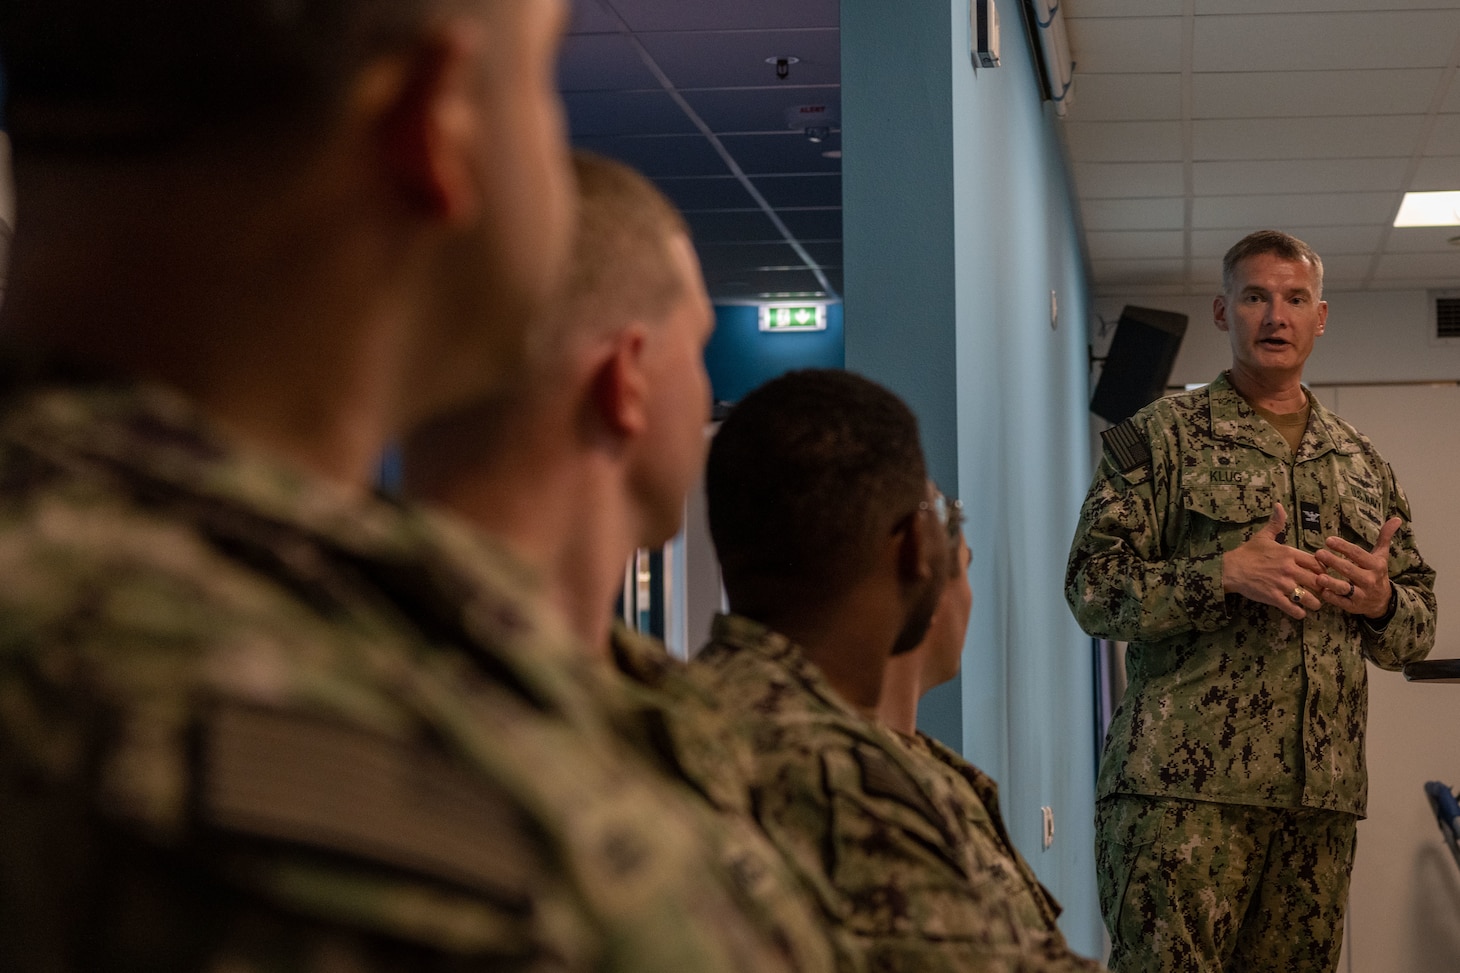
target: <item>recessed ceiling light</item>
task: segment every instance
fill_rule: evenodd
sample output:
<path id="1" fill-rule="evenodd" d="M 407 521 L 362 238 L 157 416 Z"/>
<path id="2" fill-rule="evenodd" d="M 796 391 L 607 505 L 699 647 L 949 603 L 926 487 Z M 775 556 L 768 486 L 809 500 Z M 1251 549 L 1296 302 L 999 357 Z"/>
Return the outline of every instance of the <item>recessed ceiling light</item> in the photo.
<path id="1" fill-rule="evenodd" d="M 1406 193 L 1393 223 L 1394 227 L 1412 227 L 1460 225 L 1460 191 L 1439 192 L 1412 192 Z"/>

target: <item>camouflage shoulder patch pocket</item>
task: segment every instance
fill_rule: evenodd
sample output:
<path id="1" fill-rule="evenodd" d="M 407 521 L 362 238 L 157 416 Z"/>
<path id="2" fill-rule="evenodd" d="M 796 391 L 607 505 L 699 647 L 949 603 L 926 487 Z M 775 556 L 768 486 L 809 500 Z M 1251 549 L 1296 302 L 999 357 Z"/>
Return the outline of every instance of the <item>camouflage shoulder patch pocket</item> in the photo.
<path id="1" fill-rule="evenodd" d="M 1144 433 L 1132 418 L 1101 432 L 1105 457 L 1118 472 L 1130 482 L 1141 482 L 1149 476 L 1152 463 L 1152 454 Z"/>

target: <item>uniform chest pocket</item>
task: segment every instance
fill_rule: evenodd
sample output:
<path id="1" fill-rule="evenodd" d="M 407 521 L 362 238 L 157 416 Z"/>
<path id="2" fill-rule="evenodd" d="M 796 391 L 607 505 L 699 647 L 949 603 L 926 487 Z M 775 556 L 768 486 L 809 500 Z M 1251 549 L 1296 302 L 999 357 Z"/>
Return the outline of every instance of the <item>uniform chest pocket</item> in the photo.
<path id="1" fill-rule="evenodd" d="M 1342 535 L 1344 539 L 1370 550 L 1374 547 L 1385 519 L 1382 512 L 1378 507 L 1352 496 L 1341 496 L 1340 501 L 1340 511 Z"/>
<path id="2" fill-rule="evenodd" d="M 1176 540 L 1177 548 L 1194 557 L 1223 553 L 1238 546 L 1251 536 L 1272 513 L 1273 503 L 1270 488 L 1235 484 L 1196 485 L 1183 490 L 1182 501 L 1187 515 L 1181 527 L 1182 536 Z"/>

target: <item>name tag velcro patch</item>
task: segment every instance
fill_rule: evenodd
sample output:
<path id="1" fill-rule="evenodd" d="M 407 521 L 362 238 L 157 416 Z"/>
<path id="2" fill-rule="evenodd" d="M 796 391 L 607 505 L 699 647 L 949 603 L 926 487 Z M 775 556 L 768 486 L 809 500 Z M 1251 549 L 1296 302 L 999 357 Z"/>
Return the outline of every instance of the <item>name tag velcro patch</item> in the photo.
<path id="1" fill-rule="evenodd" d="M 485 780 L 454 765 L 441 753 L 361 728 L 310 715 L 225 702 L 211 709 L 201 729 L 198 776 L 198 810 L 206 826 L 248 837 L 309 847 L 482 892 L 501 902 L 524 901 L 545 864 L 514 803 Z"/>

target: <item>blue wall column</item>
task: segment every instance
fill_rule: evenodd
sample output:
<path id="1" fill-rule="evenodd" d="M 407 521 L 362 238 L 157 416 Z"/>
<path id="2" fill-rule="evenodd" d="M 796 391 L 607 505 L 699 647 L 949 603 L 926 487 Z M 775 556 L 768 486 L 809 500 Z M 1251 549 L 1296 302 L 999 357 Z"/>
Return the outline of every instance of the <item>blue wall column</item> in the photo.
<path id="1" fill-rule="evenodd" d="M 841 0 L 846 365 L 897 390 L 918 413 L 932 473 L 946 492 L 965 501 L 975 599 L 961 678 L 925 698 L 920 723 L 995 777 L 1012 838 L 1067 910 L 1060 923 L 1076 951 L 1100 956 L 1105 941 L 1096 906 L 1093 865 L 1094 677 L 1089 641 L 1075 626 L 1062 597 L 1063 566 L 1089 473 L 1086 339 L 1089 299 L 1077 214 L 1055 115 L 1042 96 L 1017 0 L 1000 0 L 1003 66 L 975 71 L 970 57 L 969 0 L 891 4 L 883 0 Z M 1049 849 L 1042 845 L 1041 807 L 1054 808 L 1055 840 Z"/>

